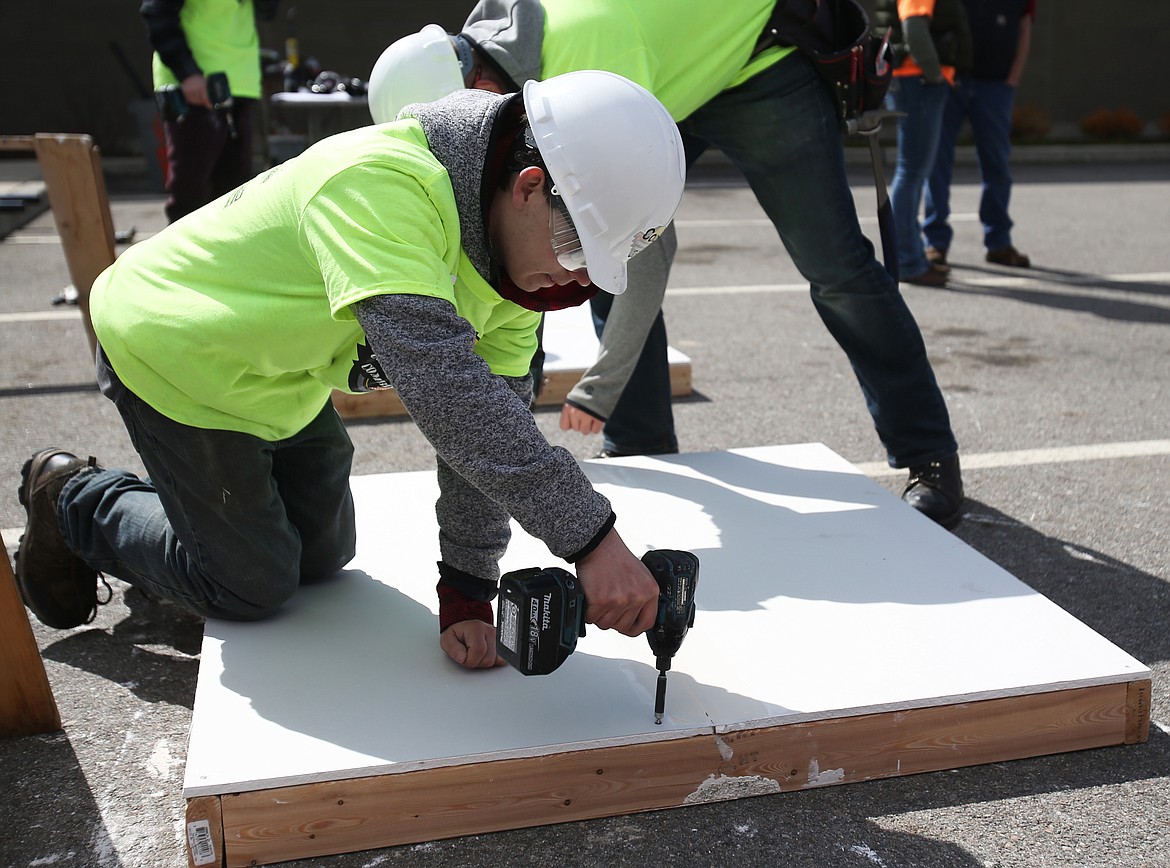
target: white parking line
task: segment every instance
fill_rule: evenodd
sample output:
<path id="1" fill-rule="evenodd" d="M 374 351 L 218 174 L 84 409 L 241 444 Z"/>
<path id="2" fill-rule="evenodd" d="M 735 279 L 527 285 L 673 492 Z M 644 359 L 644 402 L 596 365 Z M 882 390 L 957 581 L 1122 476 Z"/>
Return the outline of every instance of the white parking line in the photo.
<path id="1" fill-rule="evenodd" d="M 803 292 L 810 290 L 808 283 L 786 283 L 668 288 L 665 295 L 675 297 L 739 295 Z M 1060 276 L 1058 281 L 1064 290 L 1100 288 L 1100 283 L 1170 283 L 1170 271 L 1104 275 L 1076 275 Z M 1053 281 L 1047 279 L 1042 271 L 1026 275 L 984 275 L 962 279 L 960 283 L 971 286 L 1000 287 L 1040 287 L 1050 285 Z M 74 305 L 51 310 L 0 314 L 0 324 L 77 319 L 81 314 Z"/>
<path id="2" fill-rule="evenodd" d="M 991 287 L 1029 287 L 1046 288 L 1058 282 L 1061 291 L 1072 291 L 1101 289 L 1103 283 L 1113 284 L 1170 283 L 1170 272 L 1160 272 L 1102 275 L 1058 275 L 1052 280 L 1043 272 L 1033 272 L 1027 275 L 1013 274 L 998 275 L 985 273 L 970 277 L 956 275 L 956 282 L 961 285 Z M 707 296 L 805 292 L 809 290 L 808 283 L 787 283 L 783 284 L 764 284 L 667 288 L 666 296 Z M 1111 287 L 1111 291 L 1118 291 L 1117 287 Z"/>
<path id="3" fill-rule="evenodd" d="M 0 314 L 0 323 L 41 322 L 59 320 L 68 320 L 79 319 L 81 315 L 78 307 L 72 305 L 44 311 L 30 312 L 20 312 Z"/>
<path id="4" fill-rule="evenodd" d="M 1124 458 L 1134 458 L 1170 454 L 1170 440 L 1150 440 L 1114 443 L 1107 443 L 1062 447 L 967 454 L 961 454 L 960 459 L 964 470 L 1078 462 Z M 895 470 L 881 461 L 855 465 L 866 475 L 873 477 L 903 474 L 906 470 Z"/>
<path id="5" fill-rule="evenodd" d="M 1156 440 L 1093 444 L 1050 448 L 966 454 L 961 455 L 962 467 L 967 470 L 1037 465 L 1170 455 L 1170 440 Z M 865 474 L 873 478 L 904 474 L 906 470 L 894 470 L 881 461 L 854 465 Z M 14 549 L 24 527 L 0 529 L 7 547 Z"/>

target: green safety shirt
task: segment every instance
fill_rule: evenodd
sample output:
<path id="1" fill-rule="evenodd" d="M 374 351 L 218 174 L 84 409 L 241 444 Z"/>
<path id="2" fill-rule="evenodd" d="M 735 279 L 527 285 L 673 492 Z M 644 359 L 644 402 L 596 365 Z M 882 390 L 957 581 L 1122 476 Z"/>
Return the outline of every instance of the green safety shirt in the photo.
<path id="1" fill-rule="evenodd" d="M 542 0 L 545 20 L 541 57 L 541 78 L 582 69 L 602 69 L 623 75 L 651 91 L 678 122 L 726 89 L 737 86 L 792 52 L 792 47 L 772 47 L 752 57 L 757 42 L 775 6 L 775 0 L 734 0 L 681 4 L 674 0 Z"/>
<path id="2" fill-rule="evenodd" d="M 421 125 L 410 119 L 333 136 L 126 250 L 94 283 L 90 302 L 94 330 L 115 371 L 130 390 L 168 418 L 193 427 L 240 431 L 271 441 L 293 436 L 314 418 L 335 388 L 353 392 L 355 361 L 365 337 L 349 306 L 378 294 L 404 293 L 447 299 L 478 333 L 474 349 L 495 374 L 524 377 L 535 348 L 539 315 L 501 298 L 461 252 L 459 218 L 448 172 L 429 150 Z"/>
<path id="3" fill-rule="evenodd" d="M 252 0 L 186 0 L 178 16 L 192 55 L 205 75 L 221 71 L 227 74 L 233 96 L 244 98 L 259 98 L 262 92 L 259 41 Z M 156 88 L 180 82 L 155 51 L 152 61 L 153 82 Z"/>

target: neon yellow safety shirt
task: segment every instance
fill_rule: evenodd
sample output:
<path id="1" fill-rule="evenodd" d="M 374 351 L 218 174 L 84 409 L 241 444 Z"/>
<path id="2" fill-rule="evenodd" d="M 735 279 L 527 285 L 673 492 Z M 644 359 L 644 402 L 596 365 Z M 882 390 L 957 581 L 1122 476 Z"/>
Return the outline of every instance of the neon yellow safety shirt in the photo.
<path id="1" fill-rule="evenodd" d="M 546 79 L 558 74 L 584 69 L 602 69 L 623 75 L 651 91 L 678 122 L 728 88 L 736 86 L 789 54 L 793 48 L 771 48 L 752 59 L 752 53 L 775 5 L 775 0 L 707 0 L 695 3 L 680 3 L 675 0 L 542 0 L 545 18 L 541 57 L 541 77 Z"/>
<path id="2" fill-rule="evenodd" d="M 405 293 L 447 299 L 478 335 L 474 350 L 496 374 L 519 377 L 527 374 L 540 315 L 501 298 L 478 274 L 461 250 L 458 211 L 447 171 L 428 149 L 422 127 L 414 119 L 360 129 L 324 140 L 298 157 L 263 174 L 126 251 L 95 282 L 90 299 L 94 330 L 115 371 L 130 390 L 168 418 L 195 427 L 240 431 L 271 441 L 291 436 L 313 420 L 334 388 L 349 390 L 351 368 L 364 335 L 349 306 L 377 294 Z"/>
<path id="3" fill-rule="evenodd" d="M 252 0 L 188 0 L 181 9 L 179 18 L 192 55 L 205 74 L 226 72 L 233 96 L 253 99 L 261 97 L 261 73 L 258 36 Z M 174 74 L 163 62 L 156 51 L 151 62 L 155 88 L 178 82 Z"/>

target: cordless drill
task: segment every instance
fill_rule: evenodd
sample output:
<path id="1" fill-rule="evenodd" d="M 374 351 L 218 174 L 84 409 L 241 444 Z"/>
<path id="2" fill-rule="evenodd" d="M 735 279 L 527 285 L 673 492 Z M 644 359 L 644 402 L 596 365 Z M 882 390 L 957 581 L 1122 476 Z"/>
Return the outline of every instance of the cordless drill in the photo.
<path id="1" fill-rule="evenodd" d="M 687 551 L 669 550 L 651 550 L 641 559 L 654 576 L 659 586 L 659 605 L 655 624 L 646 634 L 651 651 L 655 654 L 658 671 L 655 705 L 655 724 L 661 725 L 664 711 L 667 676 L 673 656 L 677 653 L 695 617 L 695 594 L 698 578 L 699 561 L 695 555 Z"/>
<path id="2" fill-rule="evenodd" d="M 226 74 L 222 72 L 214 72 L 206 76 L 208 97 L 213 107 L 227 123 L 230 137 L 234 139 L 238 136 L 233 111 L 234 101 Z"/>
<path id="3" fill-rule="evenodd" d="M 500 580 L 497 626 L 497 653 L 524 675 L 548 674 L 556 670 L 575 649 L 578 638 L 585 635 L 585 597 L 578 579 L 565 569 L 555 568 L 529 568 L 506 573 Z M 690 552 L 671 550 L 652 550 L 641 558 L 659 585 L 659 605 L 654 627 L 646 634 L 659 670 L 655 712 L 656 723 L 660 724 L 664 710 L 667 671 L 694 619 L 694 593 L 698 575 L 698 558 Z"/>

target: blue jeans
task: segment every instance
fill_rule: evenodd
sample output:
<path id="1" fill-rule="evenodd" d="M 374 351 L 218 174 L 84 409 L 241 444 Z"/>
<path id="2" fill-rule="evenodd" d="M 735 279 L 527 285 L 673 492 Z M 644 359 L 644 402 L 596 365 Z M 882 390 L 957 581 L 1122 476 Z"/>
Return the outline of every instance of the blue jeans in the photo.
<path id="1" fill-rule="evenodd" d="M 679 452 L 674 425 L 669 364 L 667 356 L 668 341 L 663 314 L 659 310 L 629 380 L 603 429 L 603 449 L 613 454 L 671 454 Z M 605 292 L 600 292 L 590 301 L 594 328 L 600 340 L 614 297 Z"/>
<path id="2" fill-rule="evenodd" d="M 889 107 L 906 115 L 897 122 L 897 157 L 895 173 L 891 183 L 890 200 L 895 219 L 900 273 L 904 279 L 922 275 L 930 267 L 926 258 L 919 215 L 926 178 L 933 168 L 938 147 L 944 106 L 951 87 L 947 83 L 931 84 L 914 75 L 894 79 L 887 97 Z"/>
<path id="3" fill-rule="evenodd" d="M 248 620 L 266 616 L 286 601 L 301 583 L 332 576 L 353 558 L 357 538 L 349 482 L 353 445 L 331 403 L 308 426 L 292 438 L 274 443 L 237 432 L 191 428 L 159 414 L 115 379 L 102 385 L 116 405 L 150 477 L 144 480 L 122 469 L 79 474 L 66 484 L 58 501 L 60 528 L 67 544 L 87 564 L 207 617 Z"/>
<path id="4" fill-rule="evenodd" d="M 848 357 L 892 467 L 908 467 L 949 457 L 957 452 L 946 405 L 929 362 L 919 328 L 893 280 L 875 256 L 872 243 L 862 234 L 847 177 L 837 117 L 826 87 L 804 55 L 794 54 L 733 90 L 722 93 L 679 124 L 691 163 L 709 144 L 718 147 L 744 175 L 798 269 L 809 282 L 812 300 L 820 317 Z M 639 380 L 640 364 L 621 398 L 625 415 L 617 421 L 627 429 L 643 428 L 656 438 L 662 434 L 662 421 L 651 402 L 625 401 L 630 393 L 669 395 L 669 382 Z M 665 329 L 651 333 L 643 352 L 661 358 L 665 370 Z"/>
<path id="5" fill-rule="evenodd" d="M 948 250 L 953 240 L 953 230 L 949 223 L 950 209 L 949 197 L 956 141 L 964 118 L 970 122 L 982 183 L 979 213 L 985 249 L 995 250 L 1012 244 L 1009 204 L 1012 184 L 1010 165 L 1011 143 L 1011 120 L 1016 88 L 1001 81 L 965 79 L 952 89 L 945 105 L 937 155 L 926 184 L 923 230 L 927 243 L 941 250 Z"/>

